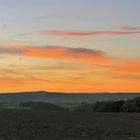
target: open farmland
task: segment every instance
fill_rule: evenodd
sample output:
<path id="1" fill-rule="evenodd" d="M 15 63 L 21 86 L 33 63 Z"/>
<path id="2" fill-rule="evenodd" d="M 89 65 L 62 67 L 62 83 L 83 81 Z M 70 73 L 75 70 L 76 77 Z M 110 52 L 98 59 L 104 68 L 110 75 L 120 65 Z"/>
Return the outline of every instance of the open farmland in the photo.
<path id="1" fill-rule="evenodd" d="M 8 111 L 0 111 L 0 140 L 140 140 L 140 114 L 138 113 L 102 113 L 88 113 L 66 112 L 41 112 L 19 111 L 10 111 L 6 110 Z"/>

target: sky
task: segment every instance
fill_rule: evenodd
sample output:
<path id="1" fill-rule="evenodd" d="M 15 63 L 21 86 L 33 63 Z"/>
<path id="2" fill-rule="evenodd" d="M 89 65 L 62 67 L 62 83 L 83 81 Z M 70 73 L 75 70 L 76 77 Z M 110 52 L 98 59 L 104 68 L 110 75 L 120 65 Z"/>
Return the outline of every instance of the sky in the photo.
<path id="1" fill-rule="evenodd" d="M 69 92 L 73 93 L 78 92 L 140 92 L 140 13 L 140 0 L 59 0 L 0 0 L 0 92 L 9 92 L 30 91 L 43 90 L 50 91 Z"/>

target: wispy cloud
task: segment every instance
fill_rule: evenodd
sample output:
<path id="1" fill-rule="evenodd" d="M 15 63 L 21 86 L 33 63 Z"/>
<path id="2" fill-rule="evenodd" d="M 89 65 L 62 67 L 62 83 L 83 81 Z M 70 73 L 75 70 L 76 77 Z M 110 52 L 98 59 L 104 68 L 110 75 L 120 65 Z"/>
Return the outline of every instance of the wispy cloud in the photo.
<path id="1" fill-rule="evenodd" d="M 110 63 L 110 59 L 105 52 L 98 50 L 89 49 L 83 48 L 71 48 L 67 47 L 53 46 L 49 46 L 45 47 L 27 47 L 23 53 L 28 56 L 44 58 L 53 59 L 63 60 L 72 61 L 80 62 L 95 63 L 99 63 L 103 64 L 106 63 Z"/>
<path id="2" fill-rule="evenodd" d="M 97 30 L 89 31 L 73 30 L 50 30 L 44 29 L 39 31 L 35 31 L 30 33 L 17 34 L 20 36 L 33 35 L 50 35 L 57 36 L 72 37 L 87 36 L 114 36 L 129 35 L 140 34 L 140 27 L 130 26 L 118 26 L 114 28 L 116 29 L 114 30 Z"/>
<path id="3" fill-rule="evenodd" d="M 110 63 L 111 61 L 111 60 L 108 55 L 104 52 L 100 50 L 89 49 L 83 48 L 72 48 L 68 47 L 54 46 L 38 47 L 34 46 L 19 46 L 17 47 L 0 47 L 0 53 L 5 54 L 18 54 L 32 57 L 45 58 L 49 59 L 64 60 L 69 61 L 82 62 L 99 64 Z"/>
<path id="4" fill-rule="evenodd" d="M 119 30 L 128 31 L 138 31 L 139 30 L 140 32 L 140 27 L 138 26 L 119 26 L 115 29 Z"/>
<path id="5" fill-rule="evenodd" d="M 11 45 L 0 45 L 0 54 L 16 54 L 14 55 L 18 54 L 17 55 L 22 53 L 23 51 L 24 53 L 25 46 L 20 44 L 15 44 Z"/>
<path id="6" fill-rule="evenodd" d="M 21 50 L 22 49 L 12 48 L 0 47 L 0 54 L 19 54 L 19 53 Z"/>
<path id="7" fill-rule="evenodd" d="M 117 65 L 111 66 L 108 67 L 110 71 L 110 72 L 121 73 L 135 73 L 140 74 L 140 60 L 125 60 L 123 61 L 119 61 L 121 62 Z"/>
<path id="8" fill-rule="evenodd" d="M 122 74 L 114 76 L 113 78 L 117 79 L 128 80 L 135 81 L 136 82 L 140 82 L 140 75 L 133 73 L 135 74 Z"/>
<path id="9" fill-rule="evenodd" d="M 73 31 L 57 30 L 48 30 L 50 31 L 46 30 L 42 30 L 42 31 L 37 32 L 37 34 L 44 35 L 50 34 L 50 35 L 65 36 L 95 36 L 99 35 L 106 36 L 114 36 L 125 35 L 140 34 L 140 31 L 94 31 L 90 32 L 86 31 Z"/>
<path id="10" fill-rule="evenodd" d="M 26 73 L 22 71 L 22 72 L 17 71 L 19 70 L 13 70 L 9 68 L 3 68 L 5 69 L 0 69 L 0 73 L 1 72 L 8 74 L 9 76 L 13 75 L 11 76 L 14 77 L 21 79 L 21 78 L 24 79 L 32 79 L 32 80 L 36 79 L 34 76 L 27 74 Z"/>

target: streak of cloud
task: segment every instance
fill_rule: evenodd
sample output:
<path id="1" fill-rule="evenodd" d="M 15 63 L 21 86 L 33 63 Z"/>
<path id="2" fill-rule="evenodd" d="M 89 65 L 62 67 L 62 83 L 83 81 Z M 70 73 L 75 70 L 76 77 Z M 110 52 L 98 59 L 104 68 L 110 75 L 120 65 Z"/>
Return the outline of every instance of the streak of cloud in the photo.
<path id="1" fill-rule="evenodd" d="M 71 31 L 57 30 L 52 30 L 46 31 L 48 30 L 44 30 L 37 32 L 37 34 L 44 35 L 51 34 L 49 35 L 64 36 L 95 36 L 99 35 L 106 36 L 114 36 L 127 35 L 140 34 L 140 31 L 96 31 L 90 32 L 86 31 L 88 32 L 82 31 Z"/>
<path id="2" fill-rule="evenodd" d="M 17 46 L 19 47 L 15 46 L 17 47 L 0 47 L 0 53 L 5 54 L 12 54 L 21 55 L 21 54 L 26 56 L 33 57 L 43 58 L 59 60 L 73 61 L 78 62 L 92 63 L 99 64 L 110 63 L 111 61 L 111 60 L 108 55 L 104 52 L 100 50 L 89 49 L 83 48 L 72 48 L 68 47 L 54 46 L 38 47 L 32 46 Z"/>
<path id="3" fill-rule="evenodd" d="M 136 26 L 138 27 L 134 26 L 118 26 L 116 29 L 124 31 L 138 31 L 139 30 L 140 32 L 140 27 Z"/>
<path id="4" fill-rule="evenodd" d="M 16 34 L 19 36 L 37 35 L 44 35 L 42 36 L 49 35 L 56 36 L 71 37 L 75 37 L 90 36 L 115 36 L 130 35 L 140 34 L 140 29 L 139 27 L 127 26 L 119 26 L 115 28 L 117 29 L 115 30 L 105 30 L 97 31 L 99 30 L 92 31 L 88 31 L 72 30 L 51 30 L 43 29 L 45 30 L 36 31 L 28 33 L 26 33 Z"/>
<path id="5" fill-rule="evenodd" d="M 71 48 L 67 47 L 53 46 L 49 46 L 45 47 L 29 47 L 24 51 L 24 55 L 28 56 L 44 58 L 53 59 L 63 60 L 72 61 L 80 62 L 95 63 L 103 64 L 106 63 L 110 63 L 111 60 L 110 59 L 106 54 L 105 52 L 98 50 L 89 49 L 83 48 Z"/>
<path id="6" fill-rule="evenodd" d="M 121 61 L 119 65 L 110 66 L 108 67 L 110 72 L 119 73 L 135 73 L 140 74 L 140 60 L 124 60 L 126 61 Z"/>

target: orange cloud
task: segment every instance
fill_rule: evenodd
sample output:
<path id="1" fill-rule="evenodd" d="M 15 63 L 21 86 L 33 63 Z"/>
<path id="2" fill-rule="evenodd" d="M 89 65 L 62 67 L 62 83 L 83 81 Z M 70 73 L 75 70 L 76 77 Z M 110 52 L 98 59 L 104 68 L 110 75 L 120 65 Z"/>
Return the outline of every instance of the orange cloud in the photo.
<path id="1" fill-rule="evenodd" d="M 90 49 L 82 48 L 70 48 L 66 47 L 53 46 L 49 47 L 28 47 L 23 51 L 24 55 L 35 57 L 45 58 L 62 60 L 73 61 L 80 62 L 95 63 L 100 64 L 111 63 L 111 60 L 103 51 Z"/>
<path id="2" fill-rule="evenodd" d="M 39 31 L 35 31 L 30 33 L 17 34 L 20 36 L 33 35 L 51 35 L 58 36 L 73 37 L 88 36 L 100 36 L 98 35 L 107 36 L 114 36 L 127 35 L 140 34 L 140 27 L 130 26 L 119 26 L 114 30 L 103 30 L 99 31 L 99 30 L 88 31 L 72 30 L 50 30 L 44 29 Z"/>
<path id="3" fill-rule="evenodd" d="M 133 31 L 140 30 L 140 27 L 132 26 L 118 26 L 117 28 L 118 30 L 129 31 Z"/>
<path id="4" fill-rule="evenodd" d="M 132 74 L 123 74 L 125 75 L 116 76 L 117 79 L 128 80 L 138 82 L 140 82 L 140 75 Z"/>
<path id="5" fill-rule="evenodd" d="M 106 36 L 113 35 L 111 36 L 124 35 L 129 35 L 136 34 L 140 34 L 140 31 L 95 31 L 91 32 L 85 31 L 73 31 L 59 30 L 41 30 L 43 31 L 39 31 L 34 34 L 46 35 L 48 34 L 52 35 L 61 36 L 93 36 L 102 35 Z"/>
<path id="6" fill-rule="evenodd" d="M 8 45 L 0 45 L 0 54 L 20 54 L 24 51 L 25 47 L 25 45 L 19 44 L 12 44 Z"/>
<path id="7" fill-rule="evenodd" d="M 105 52 L 98 50 L 89 49 L 83 48 L 74 48 L 66 47 L 54 46 L 40 47 L 24 46 L 17 45 L 10 47 L 3 46 L 5 47 L 0 47 L 0 53 L 3 54 L 9 54 L 24 55 L 32 57 L 46 58 L 50 59 L 54 59 L 70 61 L 81 62 L 91 63 L 100 64 L 111 63 L 111 58 L 108 56 L 107 56 Z"/>
<path id="8" fill-rule="evenodd" d="M 115 66 L 111 66 L 110 70 L 113 72 L 117 72 L 130 73 L 136 73 L 140 74 L 140 60 L 126 60 L 122 62 L 121 61 L 119 65 Z"/>

